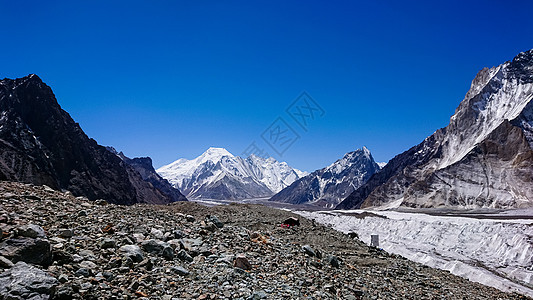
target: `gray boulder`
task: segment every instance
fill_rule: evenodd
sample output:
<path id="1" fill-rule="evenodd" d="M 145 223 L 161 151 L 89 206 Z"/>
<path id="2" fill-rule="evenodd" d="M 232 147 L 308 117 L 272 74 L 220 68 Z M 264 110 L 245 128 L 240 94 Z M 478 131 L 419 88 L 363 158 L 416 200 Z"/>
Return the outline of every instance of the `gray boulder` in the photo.
<path id="1" fill-rule="evenodd" d="M 39 269 L 23 262 L 18 262 L 10 269 L 0 274 L 0 295 L 2 295 L 2 299 L 19 300 L 25 299 L 36 300 L 48 300 L 53 294 L 58 282 L 55 278 L 51 276 Z"/>
<path id="2" fill-rule="evenodd" d="M 163 257 L 170 260 L 173 259 L 174 255 L 174 249 L 168 243 L 158 240 L 154 239 L 150 239 L 145 241 L 141 243 L 142 248 L 147 252 L 155 254 Z"/>
<path id="3" fill-rule="evenodd" d="M 123 254 L 126 257 L 130 258 L 134 261 L 136 262 L 140 262 L 144 259 L 142 251 L 139 246 L 135 245 L 125 245 L 119 248 L 119 252 Z"/>
<path id="4" fill-rule="evenodd" d="M 51 246 L 48 240 L 37 238 L 38 239 L 28 238 L 12 238 L 5 241 L 0 244 L 0 254 L 15 263 L 21 261 L 28 263 L 45 266 L 51 265 L 52 260 L 52 255 Z"/>
<path id="5" fill-rule="evenodd" d="M 46 236 L 45 232 L 42 227 L 39 226 L 34 224 L 27 224 L 29 225 L 24 225 L 18 228 L 17 232 L 19 236 L 31 238 L 46 238 Z"/>

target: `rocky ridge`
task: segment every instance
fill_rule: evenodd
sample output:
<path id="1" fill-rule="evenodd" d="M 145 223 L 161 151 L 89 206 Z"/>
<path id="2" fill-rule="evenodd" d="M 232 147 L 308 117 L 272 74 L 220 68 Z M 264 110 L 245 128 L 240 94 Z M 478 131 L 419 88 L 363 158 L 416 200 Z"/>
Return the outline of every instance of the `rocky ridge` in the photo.
<path id="1" fill-rule="evenodd" d="M 189 202 L 178 202 L 166 206 L 137 204 L 130 206 L 118 206 L 54 191 L 48 187 L 0 181 L 0 270 L 0 293 L 6 299 L 265 299 L 527 299 L 517 294 L 509 294 L 454 276 L 447 272 L 429 268 L 364 244 L 353 235 L 346 235 L 305 219 L 300 219 L 301 226 L 287 228 L 279 226 L 282 220 L 295 215 L 289 212 L 256 205 L 233 204 L 224 206 L 208 207 Z M 37 247 L 42 257 L 22 255 Z"/>
<path id="2" fill-rule="evenodd" d="M 86 135 L 81 128 L 58 103 L 51 89 L 37 75 L 33 74 L 22 78 L 0 80 L 0 180 L 16 181 L 40 185 L 44 184 L 58 190 L 70 190 L 74 195 L 87 197 L 92 200 L 104 199 L 117 204 L 147 203 L 172 203 L 173 198 L 147 181 L 132 167 L 126 164 L 118 157 Z"/>
<path id="3" fill-rule="evenodd" d="M 434 207 L 475 208 L 520 208 L 533 206 L 533 188 L 531 175 L 533 171 L 533 49 L 519 54 L 512 60 L 496 67 L 482 69 L 473 80 L 470 89 L 452 117 L 448 126 L 438 130 L 418 145 L 395 157 L 379 172 L 336 207 L 340 209 L 375 207 L 395 207 L 402 206 L 419 208 Z"/>
<path id="4" fill-rule="evenodd" d="M 339 159 L 329 166 L 315 171 L 308 175 L 299 179 L 272 197 L 270 201 L 298 204 L 310 204 L 318 206 L 331 208 L 336 206 L 356 189 L 365 183 L 374 174 L 380 170 L 379 166 L 374 160 L 369 150 L 365 146 L 364 148 L 345 154 L 343 158 Z"/>

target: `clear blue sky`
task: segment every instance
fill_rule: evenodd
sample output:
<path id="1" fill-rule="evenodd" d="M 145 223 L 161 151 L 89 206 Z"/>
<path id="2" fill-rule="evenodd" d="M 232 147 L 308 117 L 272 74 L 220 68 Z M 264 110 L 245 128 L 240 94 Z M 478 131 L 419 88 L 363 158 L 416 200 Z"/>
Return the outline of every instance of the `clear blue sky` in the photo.
<path id="1" fill-rule="evenodd" d="M 439 128 L 446 126 L 478 70 L 510 60 L 519 52 L 533 48 L 532 1 L 438 1 L 276 1 L 0 1 L 1 46 L 0 51 L 0 77 L 14 78 L 36 73 L 53 88 L 59 102 L 83 128 L 88 135 L 104 145 L 111 145 L 131 156 L 152 156 L 156 168 L 182 157 L 193 158 L 211 146 L 224 147 L 238 156 L 252 141 L 269 151 L 260 136 L 279 116 L 301 136 L 282 156 L 272 156 L 295 167 L 309 171 L 326 166 L 347 152 L 367 145 L 377 161 L 385 161 L 416 144 Z M 284 111 L 302 91 L 307 91 L 325 111 L 324 115 L 310 122 L 305 132 Z"/>

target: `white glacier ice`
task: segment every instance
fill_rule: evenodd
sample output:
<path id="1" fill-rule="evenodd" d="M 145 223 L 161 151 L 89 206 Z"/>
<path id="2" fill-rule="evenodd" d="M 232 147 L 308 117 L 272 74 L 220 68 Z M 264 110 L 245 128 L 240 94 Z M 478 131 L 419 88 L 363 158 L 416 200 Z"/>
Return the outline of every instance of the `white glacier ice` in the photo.
<path id="1" fill-rule="evenodd" d="M 318 212 L 296 211 L 301 215 L 332 227 L 342 232 L 356 232 L 364 243 L 370 244 L 370 234 L 379 234 L 380 245 L 385 251 L 401 255 L 411 260 L 436 268 L 447 270 L 456 275 L 506 291 L 515 291 L 533 297 L 533 219 L 531 211 L 506 212 L 492 218 L 487 215 L 476 215 L 475 217 L 431 215 L 420 213 L 385 211 L 366 211 L 376 215 L 362 218 L 346 215 L 346 213 L 360 213 L 366 210 L 353 210 L 349 211 L 326 211 Z M 521 219 L 515 215 L 529 214 Z"/>

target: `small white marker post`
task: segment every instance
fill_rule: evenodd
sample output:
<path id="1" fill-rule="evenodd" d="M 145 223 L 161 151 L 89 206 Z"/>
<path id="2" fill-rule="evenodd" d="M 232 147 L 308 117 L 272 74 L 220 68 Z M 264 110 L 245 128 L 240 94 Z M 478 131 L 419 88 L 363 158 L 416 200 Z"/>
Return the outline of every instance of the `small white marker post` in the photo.
<path id="1" fill-rule="evenodd" d="M 379 235 L 371 235 L 371 241 L 370 246 L 372 246 L 378 248 L 379 248 Z"/>

